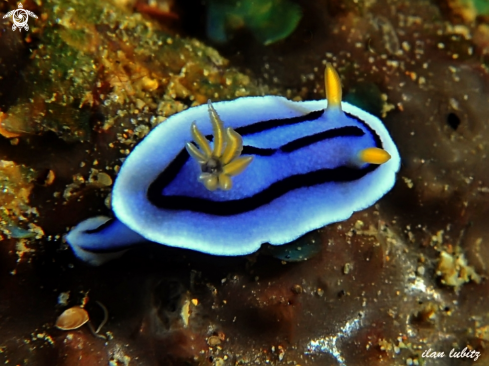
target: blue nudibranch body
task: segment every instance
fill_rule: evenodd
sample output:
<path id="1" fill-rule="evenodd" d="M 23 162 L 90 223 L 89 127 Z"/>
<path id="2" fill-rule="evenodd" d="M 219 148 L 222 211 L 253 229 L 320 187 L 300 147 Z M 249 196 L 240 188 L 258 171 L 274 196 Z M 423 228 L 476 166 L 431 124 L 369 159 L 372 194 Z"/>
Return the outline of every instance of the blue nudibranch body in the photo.
<path id="1" fill-rule="evenodd" d="M 387 130 L 379 119 L 352 105 L 341 101 L 341 83 L 336 71 L 328 64 L 325 71 L 327 100 L 294 102 L 278 96 L 247 97 L 190 108 L 171 117 L 157 127 L 135 147 L 122 166 L 113 188 L 112 203 L 115 218 L 99 217 L 86 220 L 70 231 L 66 238 L 78 257 L 93 264 L 99 264 L 122 252 L 134 243 L 148 241 L 217 255 L 232 256 L 253 253 L 264 243 L 275 245 L 288 243 L 308 232 L 348 218 L 355 212 L 371 206 L 393 187 L 400 162 L 398 151 Z"/>

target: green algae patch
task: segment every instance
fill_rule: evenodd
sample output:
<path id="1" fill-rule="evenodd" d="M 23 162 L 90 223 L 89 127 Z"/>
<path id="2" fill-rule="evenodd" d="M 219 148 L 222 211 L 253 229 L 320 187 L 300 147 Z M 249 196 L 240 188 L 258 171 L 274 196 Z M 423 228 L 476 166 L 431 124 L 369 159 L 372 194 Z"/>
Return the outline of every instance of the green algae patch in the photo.
<path id="1" fill-rule="evenodd" d="M 209 38 L 216 42 L 222 43 L 229 41 L 229 33 L 241 28 L 248 28 L 253 34 L 258 41 L 265 45 L 273 43 L 286 38 L 295 30 L 302 16 L 300 7 L 296 4 L 287 0 L 275 0 L 255 1 L 251 0 L 237 1 L 214 0 L 209 2 L 207 20 L 207 33 Z"/>
<path id="2" fill-rule="evenodd" d="M 478 17 L 485 17 L 489 16 L 489 2 L 486 0 L 452 0 L 447 3 L 453 13 L 460 17 L 467 22 L 473 22 Z"/>
<path id="3" fill-rule="evenodd" d="M 376 116 L 380 117 L 382 114 L 383 102 L 380 90 L 376 84 L 364 82 L 360 82 L 349 90 L 345 96 L 343 100 L 354 105 Z"/>

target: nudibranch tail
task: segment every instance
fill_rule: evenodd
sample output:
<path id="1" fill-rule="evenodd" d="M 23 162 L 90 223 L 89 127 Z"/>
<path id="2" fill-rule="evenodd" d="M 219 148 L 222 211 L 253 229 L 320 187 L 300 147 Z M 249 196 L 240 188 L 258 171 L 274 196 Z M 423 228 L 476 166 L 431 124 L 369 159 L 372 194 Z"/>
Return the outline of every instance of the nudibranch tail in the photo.
<path id="1" fill-rule="evenodd" d="M 213 191 L 219 188 L 223 190 L 229 190 L 232 186 L 231 176 L 237 175 L 243 172 L 253 159 L 253 156 L 240 157 L 242 150 L 242 137 L 235 131 L 229 127 L 225 129 L 223 122 L 209 99 L 208 104 L 208 113 L 212 124 L 214 136 L 213 141 L 213 148 L 211 149 L 209 141 L 205 137 L 198 129 L 195 122 L 191 126 L 191 134 L 193 138 L 202 151 L 199 150 L 193 143 L 189 142 L 186 145 L 187 152 L 200 164 L 201 172 L 198 178 L 208 190 Z"/>
<path id="2" fill-rule="evenodd" d="M 336 109 L 341 111 L 342 90 L 340 77 L 334 68 L 330 63 L 327 63 L 325 70 L 325 88 L 326 98 L 328 102 L 327 110 L 331 110 Z"/>
<path id="3" fill-rule="evenodd" d="M 147 241 L 139 234 L 129 228 L 119 220 L 103 216 L 93 217 L 81 222 L 67 234 L 65 238 L 77 256 L 83 260 L 93 265 L 99 265 L 111 260 L 119 257 L 126 252 L 129 246 Z"/>

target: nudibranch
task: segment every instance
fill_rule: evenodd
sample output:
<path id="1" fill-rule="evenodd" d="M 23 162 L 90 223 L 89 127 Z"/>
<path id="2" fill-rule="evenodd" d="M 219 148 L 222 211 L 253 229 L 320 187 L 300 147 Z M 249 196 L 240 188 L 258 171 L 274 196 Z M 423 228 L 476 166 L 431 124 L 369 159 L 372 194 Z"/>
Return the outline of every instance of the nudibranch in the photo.
<path id="1" fill-rule="evenodd" d="M 264 243 L 275 245 L 286 244 L 311 231 L 348 218 L 355 212 L 371 206 L 393 187 L 400 164 L 399 153 L 385 126 L 378 118 L 341 100 L 342 91 L 339 75 L 329 63 L 325 71 L 326 100 L 294 102 L 278 96 L 246 97 L 189 108 L 169 118 L 149 133 L 134 149 L 124 162 L 115 181 L 112 193 L 113 218 L 100 216 L 83 221 L 69 232 L 65 238 L 78 257 L 96 266 L 122 253 L 135 243 L 148 241 L 223 256 L 245 255 L 256 251 Z"/>

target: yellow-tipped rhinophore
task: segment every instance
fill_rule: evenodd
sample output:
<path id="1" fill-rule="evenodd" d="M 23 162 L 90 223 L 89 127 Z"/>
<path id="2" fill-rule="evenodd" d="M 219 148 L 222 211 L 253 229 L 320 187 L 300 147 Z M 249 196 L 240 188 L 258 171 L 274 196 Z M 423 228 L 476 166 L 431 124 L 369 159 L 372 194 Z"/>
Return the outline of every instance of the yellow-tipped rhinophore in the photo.
<path id="1" fill-rule="evenodd" d="M 386 151 L 382 149 L 374 147 L 370 148 L 368 148 L 364 149 L 359 152 L 358 157 L 362 163 L 378 164 L 377 165 L 383 164 L 388 161 L 391 157 L 389 153 Z"/>
<path id="2" fill-rule="evenodd" d="M 331 64 L 327 62 L 325 70 L 325 88 L 326 98 L 328 102 L 328 106 L 327 109 L 338 108 L 341 110 L 342 90 L 341 85 L 341 81 L 338 74 Z"/>
<path id="3" fill-rule="evenodd" d="M 214 145 L 212 150 L 209 142 L 205 137 L 198 129 L 195 122 L 191 125 L 191 133 L 194 140 L 200 149 L 192 143 L 187 143 L 186 148 L 190 156 L 197 160 L 201 167 L 201 173 L 198 178 L 208 190 L 214 191 L 218 188 L 228 190 L 232 188 L 232 182 L 231 177 L 239 174 L 244 171 L 254 158 L 251 156 L 240 156 L 242 149 L 242 137 L 235 131 L 231 128 L 224 129 L 223 123 L 209 99 L 208 104 L 209 116 L 213 127 L 214 139 Z"/>

